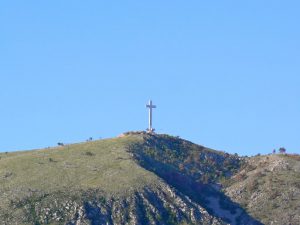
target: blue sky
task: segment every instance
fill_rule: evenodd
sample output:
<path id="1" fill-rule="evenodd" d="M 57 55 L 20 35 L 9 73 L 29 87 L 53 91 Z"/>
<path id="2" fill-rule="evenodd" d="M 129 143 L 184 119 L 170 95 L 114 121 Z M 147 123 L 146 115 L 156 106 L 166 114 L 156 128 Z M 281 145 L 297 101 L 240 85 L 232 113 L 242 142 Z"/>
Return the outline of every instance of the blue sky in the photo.
<path id="1" fill-rule="evenodd" d="M 1 1 L 0 6 L 0 137 L 0 152 L 31 149 L 53 146 L 58 142 L 70 143 L 83 141 L 89 137 L 100 138 L 113 137 L 125 131 L 146 129 L 147 125 L 147 112 L 145 105 L 150 97 L 158 107 L 154 112 L 154 126 L 158 132 L 181 136 L 194 142 L 213 148 L 243 155 L 265 154 L 282 146 L 292 153 L 300 153 L 299 131 L 300 127 L 300 28 L 300 1 L 263 1 L 259 0 L 245 1 L 126 1 L 89 1 L 69 0 L 68 1 Z"/>

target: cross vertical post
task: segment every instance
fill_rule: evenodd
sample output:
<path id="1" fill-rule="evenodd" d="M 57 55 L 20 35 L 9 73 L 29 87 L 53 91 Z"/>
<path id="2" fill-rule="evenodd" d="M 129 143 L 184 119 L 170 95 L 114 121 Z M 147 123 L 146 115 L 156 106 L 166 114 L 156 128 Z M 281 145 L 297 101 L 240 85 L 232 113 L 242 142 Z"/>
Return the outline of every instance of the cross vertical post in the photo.
<path id="1" fill-rule="evenodd" d="M 152 127 L 152 109 L 155 108 L 157 108 L 155 107 L 157 106 L 152 104 L 152 100 L 149 100 L 149 102 L 146 106 L 148 109 L 149 107 L 149 122 L 148 120 L 149 126 L 147 130 L 149 133 L 153 133 L 155 129 Z"/>

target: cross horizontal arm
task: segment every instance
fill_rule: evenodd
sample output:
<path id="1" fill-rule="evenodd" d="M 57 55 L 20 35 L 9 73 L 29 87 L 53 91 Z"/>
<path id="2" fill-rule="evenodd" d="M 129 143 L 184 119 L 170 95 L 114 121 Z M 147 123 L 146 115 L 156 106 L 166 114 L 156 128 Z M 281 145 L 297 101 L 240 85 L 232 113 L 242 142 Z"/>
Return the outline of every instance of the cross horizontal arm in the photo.
<path id="1" fill-rule="evenodd" d="M 147 108 L 156 108 L 156 105 L 146 105 Z"/>

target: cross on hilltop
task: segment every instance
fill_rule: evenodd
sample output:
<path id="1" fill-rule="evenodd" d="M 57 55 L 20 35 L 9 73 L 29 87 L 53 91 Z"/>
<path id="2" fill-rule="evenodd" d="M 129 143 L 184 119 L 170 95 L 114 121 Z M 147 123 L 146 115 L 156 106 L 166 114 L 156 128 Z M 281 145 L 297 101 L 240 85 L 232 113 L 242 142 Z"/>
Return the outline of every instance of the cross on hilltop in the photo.
<path id="1" fill-rule="evenodd" d="M 146 106 L 146 108 L 149 108 L 149 122 L 148 120 L 149 124 L 149 128 L 148 126 L 147 130 L 149 133 L 153 133 L 155 129 L 152 127 L 152 109 L 157 108 L 155 107 L 157 106 L 152 104 L 152 100 L 149 100 L 149 102 Z"/>

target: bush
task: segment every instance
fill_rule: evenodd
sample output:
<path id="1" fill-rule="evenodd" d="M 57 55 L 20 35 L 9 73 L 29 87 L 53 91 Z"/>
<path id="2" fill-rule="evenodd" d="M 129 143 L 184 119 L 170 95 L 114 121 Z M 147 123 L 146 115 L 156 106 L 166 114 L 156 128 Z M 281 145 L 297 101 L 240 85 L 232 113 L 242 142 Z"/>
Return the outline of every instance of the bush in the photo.
<path id="1" fill-rule="evenodd" d="M 47 159 L 50 161 L 48 162 L 54 162 L 56 161 L 51 158 Z"/>
<path id="2" fill-rule="evenodd" d="M 86 154 L 84 155 L 90 156 L 94 156 L 95 154 L 89 151 L 88 151 L 84 153 Z"/>
<path id="3" fill-rule="evenodd" d="M 283 154 L 284 153 L 286 153 L 286 149 L 284 147 L 280 147 L 282 148 L 279 148 L 279 152 Z"/>

